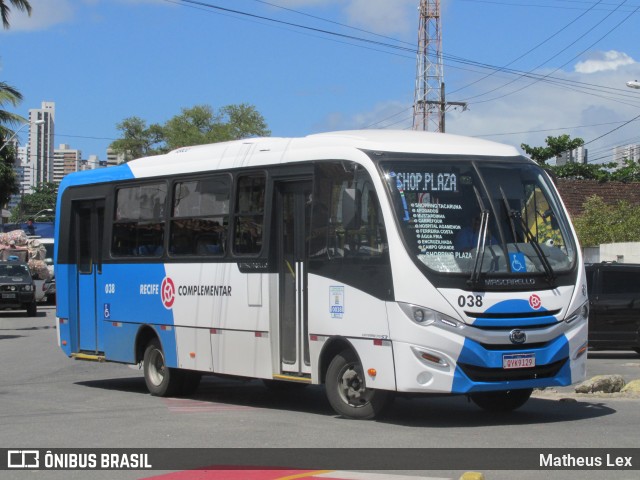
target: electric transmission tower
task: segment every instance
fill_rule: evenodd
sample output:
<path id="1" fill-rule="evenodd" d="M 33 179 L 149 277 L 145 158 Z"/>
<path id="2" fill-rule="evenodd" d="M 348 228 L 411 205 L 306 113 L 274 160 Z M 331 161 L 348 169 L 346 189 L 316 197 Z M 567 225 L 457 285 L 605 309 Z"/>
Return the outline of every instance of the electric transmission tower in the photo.
<path id="1" fill-rule="evenodd" d="M 413 110 L 413 130 L 445 132 L 445 113 L 448 106 L 460 106 L 466 109 L 466 102 L 446 102 L 445 97 L 442 51 L 441 20 L 440 11 L 440 0 L 420 0 L 419 11 L 420 16 L 418 38 L 417 66 Z"/>

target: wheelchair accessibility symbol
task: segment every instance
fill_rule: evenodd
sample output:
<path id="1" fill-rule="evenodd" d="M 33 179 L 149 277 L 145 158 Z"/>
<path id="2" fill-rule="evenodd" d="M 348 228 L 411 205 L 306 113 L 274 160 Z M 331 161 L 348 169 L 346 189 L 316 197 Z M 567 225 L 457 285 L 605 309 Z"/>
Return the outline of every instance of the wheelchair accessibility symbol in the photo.
<path id="1" fill-rule="evenodd" d="M 524 253 L 509 253 L 511 267 L 511 271 L 517 273 L 525 272 L 527 271 L 526 267 L 526 263 Z"/>

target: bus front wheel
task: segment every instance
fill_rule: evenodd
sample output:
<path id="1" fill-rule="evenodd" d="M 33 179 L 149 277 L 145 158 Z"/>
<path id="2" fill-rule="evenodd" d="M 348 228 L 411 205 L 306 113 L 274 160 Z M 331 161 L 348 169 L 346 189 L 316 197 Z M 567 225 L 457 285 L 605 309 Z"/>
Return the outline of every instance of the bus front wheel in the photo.
<path id="1" fill-rule="evenodd" d="M 182 373 L 179 369 L 170 368 L 166 366 L 164 354 L 160 342 L 156 339 L 149 341 L 144 354 L 144 376 L 146 385 L 151 395 L 163 397 L 175 395 L 181 389 L 184 382 Z"/>
<path id="2" fill-rule="evenodd" d="M 365 377 L 362 366 L 356 354 L 348 348 L 334 357 L 328 368 L 325 383 L 327 397 L 331 405 L 336 412 L 344 417 L 354 419 L 371 419 L 380 414 L 389 403 L 392 398 L 390 392 L 366 387 Z"/>
<path id="3" fill-rule="evenodd" d="M 496 391 L 475 393 L 470 395 L 472 401 L 484 410 L 495 412 L 506 412 L 514 410 L 524 405 L 528 400 L 532 393 L 532 389 L 517 389 L 519 390 Z"/>

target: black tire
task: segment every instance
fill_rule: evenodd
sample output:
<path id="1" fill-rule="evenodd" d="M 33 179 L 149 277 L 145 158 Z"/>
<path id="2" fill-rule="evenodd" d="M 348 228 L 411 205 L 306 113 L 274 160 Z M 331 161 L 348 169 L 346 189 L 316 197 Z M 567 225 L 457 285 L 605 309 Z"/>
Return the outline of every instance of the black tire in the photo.
<path id="1" fill-rule="evenodd" d="M 182 390 L 184 382 L 184 372 L 178 369 L 166 367 L 164 354 L 160 343 L 158 339 L 152 339 L 147 346 L 144 355 L 144 376 L 146 385 L 151 395 L 163 397 L 172 396 L 176 395 Z"/>
<path id="2" fill-rule="evenodd" d="M 640 354 L 640 348 L 634 348 L 634 350 L 639 356 Z"/>
<path id="3" fill-rule="evenodd" d="M 484 392 L 475 393 L 470 396 L 473 402 L 484 410 L 495 412 L 508 412 L 519 408 L 527 402 L 532 393 L 533 389 L 520 389 L 516 390 Z"/>
<path id="4" fill-rule="evenodd" d="M 330 404 L 337 413 L 345 418 L 356 419 L 372 419 L 381 414 L 388 405 L 393 397 L 389 391 L 367 388 L 363 368 L 356 354 L 352 350 L 348 349 L 334 357 L 328 368 L 325 381 L 326 394 Z"/>
<path id="5" fill-rule="evenodd" d="M 34 302 L 30 304 L 29 304 L 27 308 L 26 315 L 29 317 L 33 317 L 37 316 L 37 306 L 35 302 Z"/>

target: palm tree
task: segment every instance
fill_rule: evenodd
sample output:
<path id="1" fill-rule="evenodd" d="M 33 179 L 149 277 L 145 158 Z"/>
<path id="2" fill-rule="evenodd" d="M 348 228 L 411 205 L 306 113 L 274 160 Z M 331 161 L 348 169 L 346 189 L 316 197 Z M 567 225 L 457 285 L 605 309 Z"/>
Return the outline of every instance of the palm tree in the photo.
<path id="1" fill-rule="evenodd" d="M 24 118 L 14 113 L 4 110 L 5 105 L 10 104 L 15 107 L 22 101 L 22 95 L 18 90 L 4 82 L 0 82 L 0 139 L 3 139 L 13 134 L 13 131 L 4 125 L 14 125 L 26 122 Z"/>
<path id="2" fill-rule="evenodd" d="M 13 167 L 15 156 L 13 149 L 3 148 L 6 142 L 14 133 L 11 129 L 6 127 L 5 124 L 12 125 L 27 122 L 24 118 L 8 111 L 4 110 L 4 105 L 9 104 L 15 107 L 22 99 L 22 95 L 18 90 L 4 82 L 0 82 L 0 150 L 0 190 L 0 207 L 3 207 L 9 200 L 11 195 L 18 192 L 18 184 Z"/>
<path id="3" fill-rule="evenodd" d="M 3 26 L 5 30 L 10 28 L 9 17 L 10 9 L 5 0 L 0 0 L 0 15 L 2 19 Z M 29 16 L 31 15 L 31 11 L 32 9 L 29 0 L 8 0 L 14 7 L 21 11 L 26 11 Z"/>

